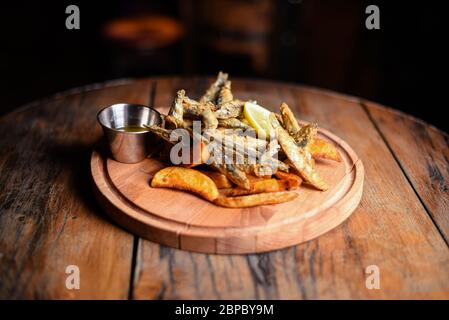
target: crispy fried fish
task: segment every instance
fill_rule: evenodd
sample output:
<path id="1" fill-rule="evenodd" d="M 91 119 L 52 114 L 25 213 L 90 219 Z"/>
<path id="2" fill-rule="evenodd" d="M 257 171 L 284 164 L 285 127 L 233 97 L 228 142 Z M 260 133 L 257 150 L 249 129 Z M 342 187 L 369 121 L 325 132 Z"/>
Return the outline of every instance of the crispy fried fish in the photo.
<path id="1" fill-rule="evenodd" d="M 201 112 L 200 103 L 197 101 L 188 97 L 189 96 L 185 96 L 183 100 L 183 104 L 184 112 L 189 115 L 199 118 L 201 117 Z"/>
<path id="2" fill-rule="evenodd" d="M 280 112 L 282 117 L 283 123 L 283 127 L 287 130 L 290 135 L 294 136 L 300 131 L 300 127 L 293 113 L 289 107 L 285 102 L 283 102 L 280 107 Z"/>
<path id="3" fill-rule="evenodd" d="M 213 104 L 209 102 L 201 103 L 203 102 L 198 102 L 188 97 L 184 97 L 183 100 L 182 105 L 186 113 L 194 116 L 195 117 L 201 118 L 204 129 L 214 129 L 218 127 L 218 121 L 213 111 L 212 110 Z"/>
<path id="4" fill-rule="evenodd" d="M 218 124 L 220 127 L 229 128 L 239 129 L 246 130 L 252 130 L 252 127 L 236 118 L 230 118 L 226 119 L 218 119 Z"/>
<path id="5" fill-rule="evenodd" d="M 218 126 L 218 121 L 214 113 L 211 109 L 209 104 L 205 104 L 201 105 L 202 108 L 201 115 L 204 129 L 216 129 Z"/>
<path id="6" fill-rule="evenodd" d="M 164 140 L 171 143 L 171 144 L 175 144 L 177 142 L 175 141 L 170 140 L 171 132 L 172 131 L 164 128 L 162 128 L 156 125 L 149 125 L 143 124 L 144 127 L 150 129 L 148 130 Z"/>
<path id="7" fill-rule="evenodd" d="M 183 127 L 183 115 L 184 113 L 183 102 L 185 95 L 185 91 L 181 89 L 177 92 L 177 96 L 172 105 L 166 118 L 165 119 L 165 123 L 167 127 L 172 128 L 179 128 Z"/>
<path id="8" fill-rule="evenodd" d="M 308 144 L 312 142 L 317 133 L 318 127 L 316 123 L 313 123 L 300 127 L 292 111 L 284 101 L 280 106 L 280 110 L 283 122 L 283 126 L 287 131 L 295 140 L 299 147 L 305 148 Z"/>
<path id="9" fill-rule="evenodd" d="M 210 141 L 211 146 L 216 150 L 224 152 L 224 151 L 228 151 L 227 153 L 232 155 L 237 154 L 240 156 L 246 156 L 255 159 L 259 158 L 259 153 L 256 145 L 251 144 L 252 140 L 246 140 L 246 137 L 239 136 L 235 135 L 229 135 L 225 134 L 219 130 L 208 130 L 204 132 L 203 137 Z"/>
<path id="10" fill-rule="evenodd" d="M 215 111 L 215 114 L 218 119 L 224 119 L 235 118 L 239 117 L 242 113 L 245 102 L 241 100 L 236 99 L 228 102 L 222 105 L 221 105 L 219 109 Z"/>
<path id="11" fill-rule="evenodd" d="M 278 171 L 288 172 L 289 170 L 289 165 L 288 165 L 281 161 L 275 158 L 273 158 L 263 163 L 261 163 L 253 164 L 250 168 L 250 173 L 251 173 L 258 177 L 270 176 L 274 174 Z"/>
<path id="12" fill-rule="evenodd" d="M 286 172 L 290 171 L 289 170 L 289 166 L 283 162 L 278 159 L 277 155 L 280 149 L 280 147 L 277 140 L 271 140 L 267 145 L 265 150 L 260 150 L 262 151 L 260 155 L 259 161 L 259 165 L 254 167 L 254 174 L 257 176 L 265 176 L 271 174 L 275 174 L 279 170 Z"/>
<path id="13" fill-rule="evenodd" d="M 250 183 L 244 171 L 240 169 L 232 162 L 227 159 L 228 156 L 225 153 L 223 156 L 224 159 L 220 159 L 219 161 L 212 162 L 211 165 L 213 167 L 225 175 L 234 183 L 242 188 L 246 189 L 250 189 Z"/>
<path id="14" fill-rule="evenodd" d="M 201 97 L 199 102 L 202 103 L 213 102 L 211 103 L 215 104 L 218 97 L 219 92 L 226 82 L 228 78 L 228 74 L 220 71 L 215 82 L 211 84 L 211 85 L 203 96 Z"/>
<path id="15" fill-rule="evenodd" d="M 279 122 L 273 113 L 270 117 L 271 126 L 272 125 L 282 149 L 294 167 L 305 181 L 320 190 L 327 190 L 328 186 L 320 176 L 314 171 L 312 159 L 310 152 L 306 148 L 302 148 L 297 145 L 293 137 L 289 135 L 287 131 L 281 126 Z"/>
<path id="16" fill-rule="evenodd" d="M 318 126 L 317 123 L 311 123 L 301 127 L 301 129 L 294 135 L 292 135 L 297 145 L 301 148 L 305 148 L 311 143 L 312 143 L 316 135 L 318 130 Z"/>
<path id="17" fill-rule="evenodd" d="M 284 127 L 283 118 L 281 114 L 275 113 L 274 112 L 275 116 L 281 125 Z"/>
<path id="18" fill-rule="evenodd" d="M 219 108 L 224 105 L 230 102 L 235 99 L 234 98 L 231 89 L 231 81 L 227 80 L 221 88 L 219 92 L 217 100 L 217 104 Z"/>

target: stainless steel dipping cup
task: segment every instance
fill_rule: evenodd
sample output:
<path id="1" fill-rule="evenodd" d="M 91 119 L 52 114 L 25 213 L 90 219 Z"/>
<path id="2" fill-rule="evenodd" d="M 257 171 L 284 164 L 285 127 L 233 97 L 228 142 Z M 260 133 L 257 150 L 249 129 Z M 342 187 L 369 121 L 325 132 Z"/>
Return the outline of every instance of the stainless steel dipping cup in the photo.
<path id="1" fill-rule="evenodd" d="M 124 163 L 136 163 L 144 160 L 149 153 L 149 149 L 155 140 L 153 135 L 148 131 L 130 132 L 126 132 L 120 129 L 132 126 L 136 126 L 143 127 L 143 125 L 160 125 L 162 122 L 162 118 L 159 112 L 152 108 L 142 105 L 121 103 L 112 105 L 101 110 L 97 115 L 97 119 L 103 129 L 104 133 L 107 138 L 112 156 L 115 160 Z"/>

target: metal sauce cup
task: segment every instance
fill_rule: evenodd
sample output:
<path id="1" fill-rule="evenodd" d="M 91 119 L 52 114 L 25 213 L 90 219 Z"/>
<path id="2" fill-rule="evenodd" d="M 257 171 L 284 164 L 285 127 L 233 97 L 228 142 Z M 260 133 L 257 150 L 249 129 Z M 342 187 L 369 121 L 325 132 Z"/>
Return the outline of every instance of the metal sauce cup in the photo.
<path id="1" fill-rule="evenodd" d="M 152 108 L 142 105 L 121 103 L 112 105 L 101 110 L 97 115 L 97 119 L 103 129 L 104 133 L 107 138 L 112 156 L 115 160 L 124 163 L 136 163 L 145 159 L 149 152 L 149 147 L 151 147 L 153 135 L 149 131 L 125 132 L 122 128 L 137 127 L 143 127 L 143 125 L 160 125 L 162 122 L 162 118 L 159 112 Z"/>

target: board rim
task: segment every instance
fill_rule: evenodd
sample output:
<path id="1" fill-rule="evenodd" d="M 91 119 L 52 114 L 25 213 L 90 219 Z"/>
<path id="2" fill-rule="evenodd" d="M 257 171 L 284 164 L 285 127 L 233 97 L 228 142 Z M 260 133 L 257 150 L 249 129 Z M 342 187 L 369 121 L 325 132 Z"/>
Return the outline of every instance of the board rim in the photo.
<path id="1" fill-rule="evenodd" d="M 282 221 L 267 226 L 241 227 L 207 227 L 187 225 L 177 221 L 165 219 L 141 208 L 123 196 L 111 180 L 107 171 L 107 157 L 103 156 L 101 151 L 94 149 L 91 158 L 91 171 L 95 195 L 107 213 L 115 222 L 134 233 L 144 238 L 172 247 L 195 252 L 227 254 L 238 254 L 262 252 L 280 249 L 311 240 L 337 227 L 351 215 L 358 205 L 363 192 L 364 172 L 363 163 L 347 142 L 325 129 L 320 128 L 319 133 L 340 146 L 347 154 L 352 163 L 352 168 L 344 175 L 354 175 L 349 188 L 334 204 L 308 217 L 290 218 L 288 222 Z M 306 227 L 311 218 L 324 220 L 323 226 L 313 226 L 319 230 L 312 232 L 310 236 L 304 237 L 294 234 L 280 244 L 275 241 L 271 244 L 264 240 L 263 236 L 270 236 L 286 227 L 301 229 Z M 344 208 L 344 212 L 330 225 L 326 225 L 335 210 Z M 245 228 L 245 235 L 238 234 Z M 241 245 L 241 241 L 249 243 L 249 245 Z"/>

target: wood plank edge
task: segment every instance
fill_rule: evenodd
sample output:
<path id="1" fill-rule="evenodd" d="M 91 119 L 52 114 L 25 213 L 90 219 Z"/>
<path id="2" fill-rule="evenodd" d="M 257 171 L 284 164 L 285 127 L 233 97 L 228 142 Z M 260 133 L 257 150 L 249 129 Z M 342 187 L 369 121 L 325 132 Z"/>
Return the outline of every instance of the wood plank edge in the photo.
<path id="1" fill-rule="evenodd" d="M 445 234 L 436 221 L 433 216 L 434 214 L 426 204 L 424 200 L 418 191 L 413 183 L 411 178 L 408 174 L 401 161 L 396 155 L 388 140 L 381 129 L 378 125 L 371 113 L 365 101 L 360 99 L 359 103 L 362 108 L 365 112 L 384 143 L 401 170 L 405 178 L 409 184 L 417 198 L 438 232 L 448 248 L 449 248 L 449 238 L 445 236 Z M 427 124 L 421 120 L 417 119 L 419 123 L 423 123 L 427 127 L 433 128 L 439 132 L 443 132 L 438 129 Z M 415 121 L 414 117 L 406 115 L 407 116 Z M 391 109 L 385 108 L 388 113 Z M 398 112 L 401 116 L 404 114 Z M 379 105 L 375 107 L 380 108 Z"/>

